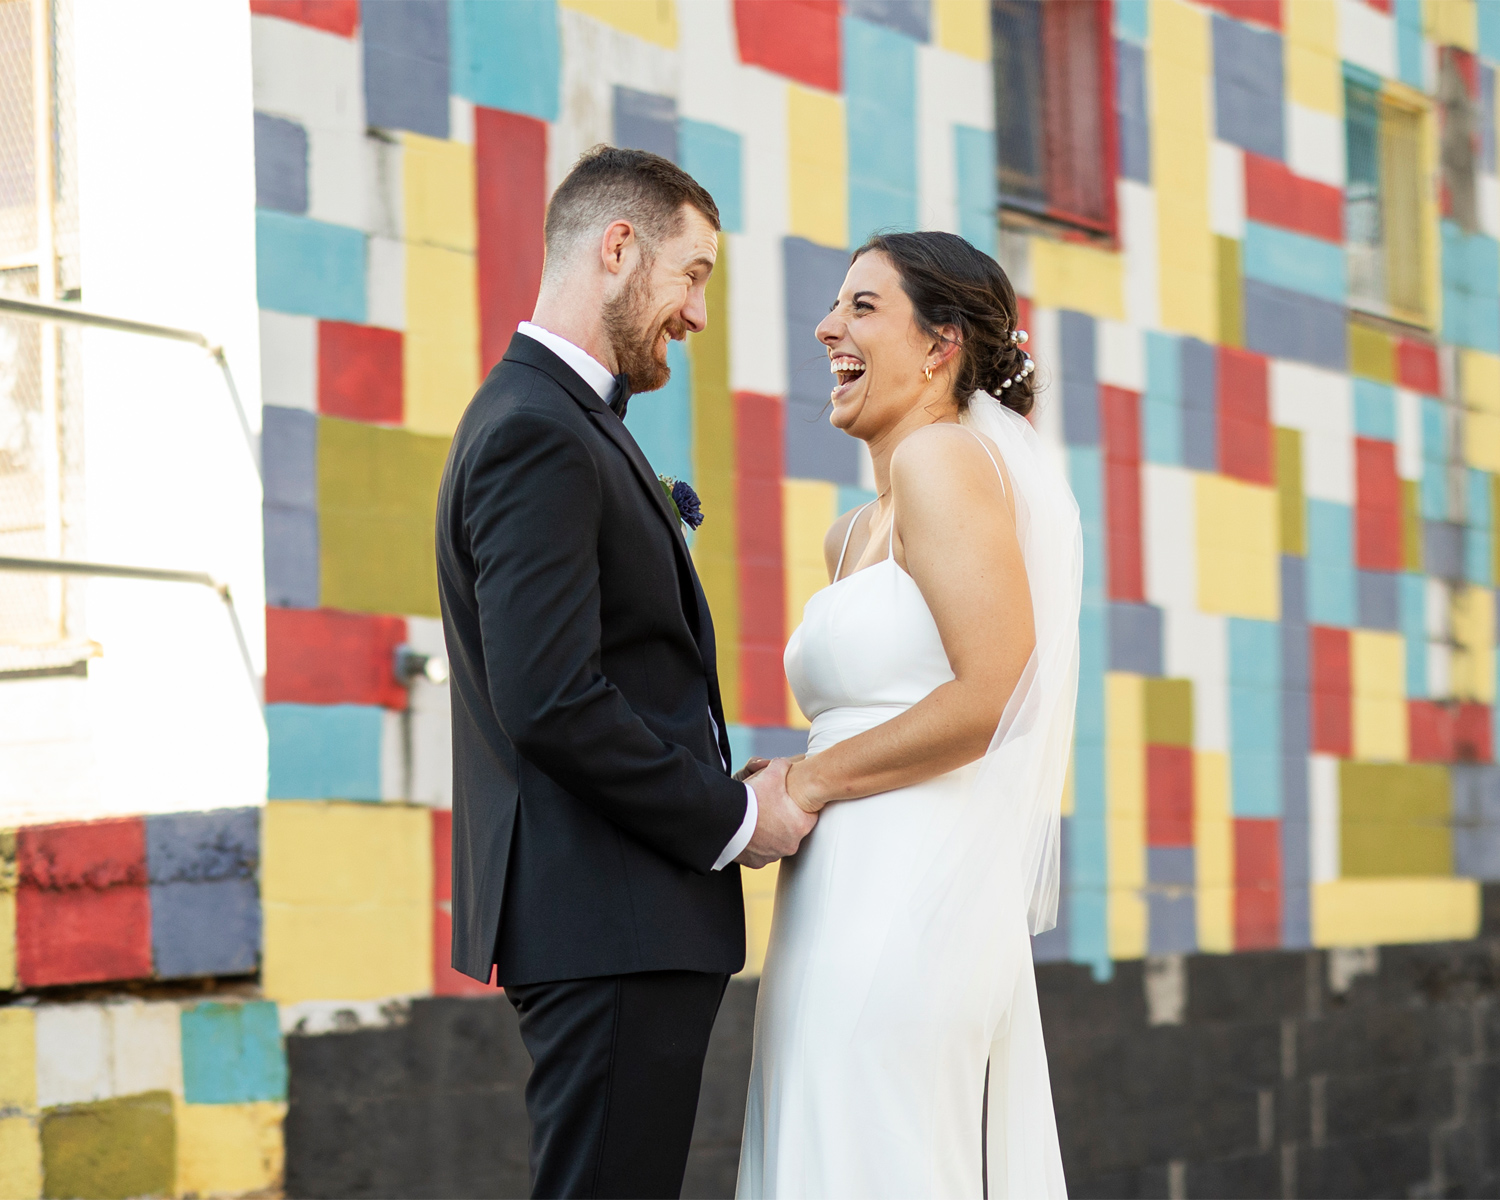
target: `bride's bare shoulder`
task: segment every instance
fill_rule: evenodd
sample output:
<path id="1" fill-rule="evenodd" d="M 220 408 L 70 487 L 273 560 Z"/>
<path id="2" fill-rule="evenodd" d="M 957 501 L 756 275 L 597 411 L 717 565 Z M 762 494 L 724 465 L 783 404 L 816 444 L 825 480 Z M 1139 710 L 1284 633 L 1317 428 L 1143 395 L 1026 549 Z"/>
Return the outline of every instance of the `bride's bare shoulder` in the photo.
<path id="1" fill-rule="evenodd" d="M 951 423 L 934 423 L 913 431 L 903 439 L 892 454 L 891 465 L 892 481 L 899 490 L 904 485 L 919 485 L 923 490 L 964 488 L 994 480 L 1000 457 L 996 449 L 987 439 L 963 426 Z"/>

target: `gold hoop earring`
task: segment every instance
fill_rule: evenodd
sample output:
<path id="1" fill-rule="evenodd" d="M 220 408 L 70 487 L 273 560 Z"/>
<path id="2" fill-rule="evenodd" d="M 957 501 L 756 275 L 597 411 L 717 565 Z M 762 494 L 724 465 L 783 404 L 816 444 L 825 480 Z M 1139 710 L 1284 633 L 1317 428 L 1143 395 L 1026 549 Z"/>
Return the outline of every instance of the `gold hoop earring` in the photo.
<path id="1" fill-rule="evenodd" d="M 924 374 L 927 381 L 930 382 L 934 371 L 930 365 L 924 369 Z"/>

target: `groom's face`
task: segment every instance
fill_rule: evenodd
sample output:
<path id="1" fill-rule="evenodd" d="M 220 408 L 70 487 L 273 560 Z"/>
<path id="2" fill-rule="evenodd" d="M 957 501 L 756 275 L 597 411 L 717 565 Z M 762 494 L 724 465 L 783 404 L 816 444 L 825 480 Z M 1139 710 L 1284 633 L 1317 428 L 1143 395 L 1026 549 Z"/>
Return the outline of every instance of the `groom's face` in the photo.
<path id="1" fill-rule="evenodd" d="M 681 231 L 643 250 L 613 298 L 605 303 L 604 321 L 620 370 L 629 375 L 633 392 L 656 391 L 668 381 L 667 347 L 670 340 L 684 340 L 688 332 L 700 332 L 707 326 L 706 286 L 717 257 L 717 234 L 710 222 L 695 208 L 684 205 Z"/>

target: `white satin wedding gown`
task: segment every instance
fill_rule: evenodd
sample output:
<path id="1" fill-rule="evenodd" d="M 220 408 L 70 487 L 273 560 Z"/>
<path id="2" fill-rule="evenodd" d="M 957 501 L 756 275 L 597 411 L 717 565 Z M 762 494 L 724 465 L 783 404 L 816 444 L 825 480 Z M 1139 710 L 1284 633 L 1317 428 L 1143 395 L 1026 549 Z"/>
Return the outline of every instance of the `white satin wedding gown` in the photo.
<path id="1" fill-rule="evenodd" d="M 1028 937 L 1032 909 L 1035 892 L 1055 909 L 1056 819 L 1076 691 L 1077 582 L 1074 578 L 1071 614 L 1038 615 L 1038 649 L 986 758 L 921 784 L 827 807 L 797 855 L 781 862 L 770 942 L 760 986 L 737 1195 L 748 1198 L 939 1197 L 1064 1197 L 1065 1193 Z M 885 560 L 844 577 L 812 596 L 785 652 L 786 673 L 800 707 L 811 721 L 809 756 L 893 718 L 954 677 L 930 612 L 917 585 L 887 549 Z M 981 393 L 989 407 L 964 423 L 994 434 L 1013 476 L 1021 539 L 1040 496 L 1025 492 L 1038 463 L 1015 463 L 1012 455 L 1039 453 L 1029 425 Z M 997 770 L 1019 785 L 1051 791 L 1042 803 L 1012 803 L 1010 783 L 995 784 Z M 1042 627 L 1062 627 L 1061 648 L 1048 663 Z M 1029 522 L 1031 534 L 1069 532 L 1066 510 L 1058 523 Z M 1047 501 L 1066 509 L 1073 497 L 1049 478 Z M 1022 698 L 1060 710 L 1027 713 Z M 1043 669 L 1057 676 L 1049 690 L 1037 685 Z M 1041 597 L 1027 556 L 1034 601 L 1067 597 Z M 1072 663 L 1066 655 L 1067 623 L 1072 622 Z"/>

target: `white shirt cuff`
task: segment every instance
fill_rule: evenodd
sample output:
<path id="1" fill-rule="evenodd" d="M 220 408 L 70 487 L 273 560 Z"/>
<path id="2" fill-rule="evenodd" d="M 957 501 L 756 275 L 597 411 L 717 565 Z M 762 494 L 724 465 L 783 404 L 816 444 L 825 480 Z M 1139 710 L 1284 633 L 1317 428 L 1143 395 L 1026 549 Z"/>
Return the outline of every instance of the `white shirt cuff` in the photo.
<path id="1" fill-rule="evenodd" d="M 712 871 L 719 871 L 735 859 L 745 849 L 754 833 L 758 817 L 758 801 L 753 788 L 746 781 L 747 805 L 744 821 L 712 867 Z"/>

